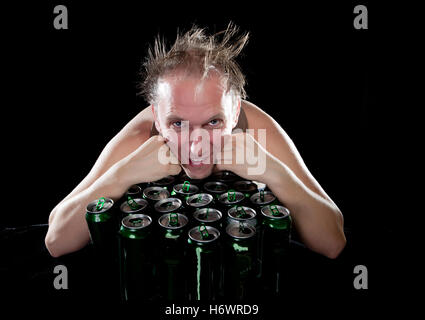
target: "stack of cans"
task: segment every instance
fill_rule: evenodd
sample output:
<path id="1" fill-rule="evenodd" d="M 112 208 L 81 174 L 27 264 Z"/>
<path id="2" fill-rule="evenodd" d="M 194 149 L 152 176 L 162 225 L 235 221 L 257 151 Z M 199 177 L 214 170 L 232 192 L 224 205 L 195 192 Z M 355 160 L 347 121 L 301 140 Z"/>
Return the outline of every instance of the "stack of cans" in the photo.
<path id="1" fill-rule="evenodd" d="M 285 288 L 284 276 L 288 258 L 288 250 L 291 233 L 291 214 L 266 187 L 254 181 L 249 181 L 227 171 L 220 171 L 203 180 L 191 180 L 184 174 L 166 177 L 158 181 L 131 186 L 118 202 L 103 198 L 94 201 L 87 206 L 86 218 L 93 246 L 98 250 L 105 251 L 109 248 L 118 248 L 116 253 L 120 267 L 121 299 L 125 301 L 182 300 L 201 301 L 227 299 L 243 301 L 262 294 L 266 296 L 279 296 Z"/>

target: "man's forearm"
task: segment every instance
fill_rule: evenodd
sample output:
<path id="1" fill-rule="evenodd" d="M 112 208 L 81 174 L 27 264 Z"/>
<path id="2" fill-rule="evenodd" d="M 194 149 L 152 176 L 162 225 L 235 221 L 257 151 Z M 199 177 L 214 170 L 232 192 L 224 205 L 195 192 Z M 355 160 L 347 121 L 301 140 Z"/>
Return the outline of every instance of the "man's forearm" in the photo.
<path id="1" fill-rule="evenodd" d="M 55 208 L 51 214 L 49 220 L 49 229 L 45 240 L 46 246 L 52 256 L 60 256 L 80 249 L 86 245 L 89 240 L 89 233 L 85 218 L 86 207 L 88 203 L 101 197 L 107 197 L 117 201 L 127 189 L 128 187 L 126 182 L 120 180 L 118 172 L 115 168 L 111 168 L 88 188 L 76 195 L 65 201 Z"/>
<path id="2" fill-rule="evenodd" d="M 296 228 L 305 245 L 311 249 L 328 257 L 336 258 L 345 245 L 346 240 L 343 230 L 343 218 L 339 209 L 330 201 L 322 197 L 305 186 L 303 182 L 285 165 L 282 163 L 273 176 L 273 180 L 268 182 L 269 187 L 280 201 L 286 205 L 290 211 Z"/>

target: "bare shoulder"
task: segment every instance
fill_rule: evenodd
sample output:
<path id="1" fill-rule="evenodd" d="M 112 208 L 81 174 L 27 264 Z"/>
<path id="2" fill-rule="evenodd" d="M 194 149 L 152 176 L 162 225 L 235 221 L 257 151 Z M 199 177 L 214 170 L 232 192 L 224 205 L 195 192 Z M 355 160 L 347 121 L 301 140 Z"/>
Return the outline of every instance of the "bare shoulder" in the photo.
<path id="1" fill-rule="evenodd" d="M 269 127 L 274 122 L 272 117 L 270 116 L 258 106 L 248 101 L 244 100 L 243 99 L 241 103 L 243 110 L 244 110 L 247 117 L 248 124 L 248 128 L 253 129 L 260 129 Z"/>
<path id="2" fill-rule="evenodd" d="M 292 140 L 278 122 L 260 108 L 252 103 L 243 100 L 242 105 L 247 116 L 249 129 L 254 129 L 254 138 L 270 153 L 289 167 L 298 178 L 309 188 L 320 195 L 329 200 L 332 201 L 320 185 L 307 168 L 301 156 Z M 266 129 L 266 137 L 265 141 L 258 138 L 258 129 Z"/>

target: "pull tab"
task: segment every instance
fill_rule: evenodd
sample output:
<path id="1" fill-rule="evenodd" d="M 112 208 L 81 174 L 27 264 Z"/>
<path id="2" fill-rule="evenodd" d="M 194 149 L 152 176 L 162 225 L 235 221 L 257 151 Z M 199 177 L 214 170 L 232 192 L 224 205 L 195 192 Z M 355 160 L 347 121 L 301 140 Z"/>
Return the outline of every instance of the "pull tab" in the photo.
<path id="1" fill-rule="evenodd" d="M 207 208 L 205 218 L 208 219 L 209 212 L 209 208 Z"/>
<path id="2" fill-rule="evenodd" d="M 177 213 L 170 213 L 169 218 L 169 225 L 172 226 L 177 226 L 179 224 L 178 221 L 178 217 Z"/>
<path id="3" fill-rule="evenodd" d="M 281 214 L 280 213 L 276 205 L 271 205 L 270 208 L 271 211 L 273 216 L 277 216 Z"/>
<path id="4" fill-rule="evenodd" d="M 140 208 L 141 206 L 130 196 L 128 196 L 127 203 L 132 210 L 136 210 Z"/>
<path id="5" fill-rule="evenodd" d="M 260 190 L 260 198 L 261 202 L 264 202 L 264 190 Z"/>
<path id="6" fill-rule="evenodd" d="M 240 206 L 237 206 L 236 209 L 237 213 L 237 217 L 240 218 L 242 218 L 246 216 L 247 214 L 244 208 Z"/>
<path id="7" fill-rule="evenodd" d="M 136 227 L 145 225 L 144 224 L 144 223 L 143 219 L 137 218 L 135 219 L 131 219 L 130 222 Z"/>
<path id="8" fill-rule="evenodd" d="M 197 198 L 197 202 L 200 203 L 202 200 L 202 194 L 199 194 Z"/>
<path id="9" fill-rule="evenodd" d="M 208 239 L 209 235 L 210 236 L 205 226 L 206 225 L 202 225 L 198 227 L 198 229 L 201 235 L 202 239 Z"/>
<path id="10" fill-rule="evenodd" d="M 100 197 L 102 198 L 99 198 L 95 208 L 96 211 L 100 211 L 103 207 L 105 202 L 105 197 Z"/>
<path id="11" fill-rule="evenodd" d="M 188 181 L 184 181 L 182 189 L 183 189 L 183 191 L 189 192 L 190 184 L 190 182 Z"/>
<path id="12" fill-rule="evenodd" d="M 235 190 L 231 189 L 230 191 L 229 189 L 227 196 L 228 194 L 228 201 L 231 202 L 236 200 L 236 195 Z"/>

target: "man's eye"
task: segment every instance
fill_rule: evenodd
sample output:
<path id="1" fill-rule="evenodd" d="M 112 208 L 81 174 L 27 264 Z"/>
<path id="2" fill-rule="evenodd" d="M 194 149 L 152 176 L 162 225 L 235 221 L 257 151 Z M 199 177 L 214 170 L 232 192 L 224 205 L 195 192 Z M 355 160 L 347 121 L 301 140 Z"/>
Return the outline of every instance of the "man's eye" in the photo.
<path id="1" fill-rule="evenodd" d="M 181 121 L 175 121 L 177 122 L 173 122 L 173 126 L 178 127 L 176 128 L 181 128 L 182 124 Z"/>
<path id="2" fill-rule="evenodd" d="M 212 126 L 218 126 L 216 125 L 220 124 L 220 120 L 216 119 L 212 120 L 208 123 L 208 124 Z"/>

